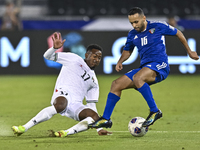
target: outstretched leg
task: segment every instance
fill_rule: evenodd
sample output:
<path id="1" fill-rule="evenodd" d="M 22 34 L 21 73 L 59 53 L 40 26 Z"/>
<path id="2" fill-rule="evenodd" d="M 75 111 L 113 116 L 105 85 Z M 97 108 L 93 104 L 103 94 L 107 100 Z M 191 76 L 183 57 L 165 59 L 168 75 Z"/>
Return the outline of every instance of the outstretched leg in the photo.
<path id="1" fill-rule="evenodd" d="M 54 133 L 56 137 L 65 137 L 69 135 L 75 134 L 83 131 L 88 130 L 88 124 L 89 124 L 99 119 L 99 117 L 96 111 L 96 107 L 95 105 L 95 109 L 93 105 L 93 107 L 95 110 L 95 111 L 89 108 L 84 109 L 80 112 L 78 116 L 79 116 L 79 120 L 81 121 L 72 127 L 66 130 L 62 130 Z M 99 131 L 103 129 L 97 129 L 98 134 L 100 132 L 102 133 L 99 135 L 106 135 L 111 133 L 104 130 L 103 132 Z M 93 104 L 90 104 L 90 107 L 92 107 L 91 105 Z"/>
<path id="2" fill-rule="evenodd" d="M 66 130 L 62 130 L 54 133 L 56 137 L 66 137 L 66 136 L 74 134 L 88 130 L 88 124 L 93 123 L 91 122 L 95 122 L 94 121 L 92 117 L 88 117 L 84 119 L 72 127 Z"/>
<path id="3" fill-rule="evenodd" d="M 64 97 L 57 97 L 54 102 L 54 105 L 52 106 L 47 107 L 42 110 L 34 117 L 24 125 L 23 126 L 19 125 L 21 126 L 14 126 L 12 127 L 14 134 L 16 134 L 18 136 L 22 134 L 28 130 L 30 128 L 38 124 L 39 123 L 49 120 L 51 117 L 58 113 L 63 111 L 66 108 L 67 104 L 67 99 Z"/>

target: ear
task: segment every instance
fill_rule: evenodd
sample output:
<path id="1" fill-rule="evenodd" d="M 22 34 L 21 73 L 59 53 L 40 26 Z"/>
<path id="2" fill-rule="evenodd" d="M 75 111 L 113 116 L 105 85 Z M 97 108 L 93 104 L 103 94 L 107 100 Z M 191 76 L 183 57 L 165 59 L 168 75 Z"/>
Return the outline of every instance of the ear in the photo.
<path id="1" fill-rule="evenodd" d="M 88 54 L 88 53 L 85 53 L 85 57 L 87 60 Z"/>
<path id="2" fill-rule="evenodd" d="M 144 14 L 143 19 L 146 20 L 146 16 Z"/>

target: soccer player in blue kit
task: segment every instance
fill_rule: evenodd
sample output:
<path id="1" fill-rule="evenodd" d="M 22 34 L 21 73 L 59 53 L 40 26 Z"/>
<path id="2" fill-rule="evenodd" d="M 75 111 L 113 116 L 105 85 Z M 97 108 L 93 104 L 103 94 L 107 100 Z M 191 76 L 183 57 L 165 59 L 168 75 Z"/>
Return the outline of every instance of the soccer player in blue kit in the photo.
<path id="1" fill-rule="evenodd" d="M 127 40 L 124 49 L 120 58 L 117 63 L 115 68 L 117 72 L 123 69 L 122 63 L 129 58 L 135 46 L 138 48 L 139 55 L 141 60 L 139 68 L 130 71 L 112 82 L 111 89 L 108 95 L 106 104 L 103 116 L 93 123 L 89 124 L 89 128 L 95 128 L 104 127 L 109 128 L 112 126 L 112 122 L 110 119 L 111 115 L 116 104 L 119 100 L 121 95 L 122 90 L 126 89 L 133 88 L 140 92 L 146 101 L 150 109 L 150 112 L 148 116 L 142 126 L 146 127 L 151 125 L 158 119 L 162 117 L 162 112 L 158 108 L 153 97 L 150 87 L 150 85 L 155 84 L 162 81 L 167 78 L 170 71 L 170 68 L 168 62 L 168 57 L 166 53 L 166 50 L 164 38 L 165 35 L 169 35 L 178 37 L 178 38 L 185 48 L 189 56 L 194 60 L 198 60 L 199 58 L 196 52 L 192 51 L 189 47 L 185 38 L 181 31 L 169 25 L 165 22 L 157 21 L 148 21 L 141 8 L 135 7 L 130 10 L 128 14 L 128 18 L 133 28 L 128 34 Z"/>

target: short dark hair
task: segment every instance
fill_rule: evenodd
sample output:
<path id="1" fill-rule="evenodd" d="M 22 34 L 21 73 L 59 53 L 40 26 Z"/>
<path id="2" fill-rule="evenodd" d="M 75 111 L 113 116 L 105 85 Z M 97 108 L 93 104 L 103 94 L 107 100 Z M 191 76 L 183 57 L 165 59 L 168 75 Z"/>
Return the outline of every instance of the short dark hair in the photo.
<path id="1" fill-rule="evenodd" d="M 137 13 L 140 15 L 144 15 L 144 13 L 142 9 L 138 7 L 134 7 L 130 9 L 128 13 L 128 15 L 133 15 Z"/>
<path id="2" fill-rule="evenodd" d="M 97 49 L 101 51 L 102 52 L 103 51 L 102 47 L 96 44 L 90 44 L 89 46 L 88 44 L 87 51 L 87 52 L 92 50 L 93 49 Z"/>

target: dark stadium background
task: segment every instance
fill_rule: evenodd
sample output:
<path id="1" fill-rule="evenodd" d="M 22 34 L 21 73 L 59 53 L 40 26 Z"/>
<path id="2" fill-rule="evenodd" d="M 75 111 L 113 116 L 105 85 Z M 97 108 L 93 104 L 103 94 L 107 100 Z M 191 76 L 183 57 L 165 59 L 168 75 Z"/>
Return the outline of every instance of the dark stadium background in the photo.
<path id="1" fill-rule="evenodd" d="M 7 67 L 3 67 L 1 63 L 5 58 L 0 58 L 0 74 L 56 74 L 59 72 L 59 68 L 47 67 L 43 58 L 43 53 L 47 50 L 48 46 L 47 38 L 55 31 L 61 32 L 63 37 L 71 32 L 74 32 L 80 35 L 82 39 L 82 45 L 86 46 L 91 43 L 96 43 L 102 46 L 104 50 L 102 60 L 100 65 L 96 70 L 96 74 L 105 74 L 103 67 L 103 58 L 106 56 L 112 56 L 111 50 L 114 42 L 119 38 L 127 36 L 129 29 L 123 28 L 124 29 L 115 28 L 118 24 L 123 23 L 122 25 L 128 25 L 127 13 L 130 8 L 136 6 L 141 7 L 144 11 L 148 19 L 157 19 L 166 20 L 169 15 L 175 15 L 179 17 L 178 24 L 186 29 L 183 32 L 187 39 L 192 38 L 196 41 L 195 47 L 198 54 L 200 53 L 199 47 L 200 31 L 200 22 L 199 18 L 200 12 L 200 1 L 195 0 L 185 1 L 175 0 L 177 1 L 169 0 L 144 0 L 140 1 L 130 0 L 103 0 L 101 1 L 91 0 L 22 0 L 21 21 L 23 25 L 23 31 L 0 31 L 0 41 L 1 45 L 0 50 L 0 56 L 5 50 L 2 40 L 2 36 L 8 38 L 11 46 L 13 46 L 13 51 L 14 51 L 23 37 L 28 37 L 30 40 L 29 46 L 30 54 L 30 64 L 26 67 L 22 67 L 20 63 L 21 61 L 21 55 L 16 62 L 11 59 L 9 53 L 7 56 L 9 59 L 9 64 Z M 166 37 L 167 53 L 170 56 L 186 56 L 186 52 L 180 42 L 174 37 L 170 38 Z M 85 30 L 85 27 L 101 19 L 108 19 L 106 20 L 118 19 L 118 22 L 100 25 L 97 29 Z M 139 57 L 133 64 L 125 65 L 122 74 L 133 68 L 137 68 L 139 65 Z M 182 74 L 179 70 L 179 65 L 171 65 L 171 74 Z M 0 14 L 2 17 L 6 0 L 0 0 L 0 6 L 1 10 Z M 199 64 L 192 65 L 197 69 L 194 73 L 185 72 L 185 74 L 200 74 L 200 70 Z M 114 64 L 112 74 L 118 73 L 114 69 Z M 67 48 L 64 48 L 64 51 L 71 51 Z M 105 27 L 110 28 L 105 31 Z"/>

